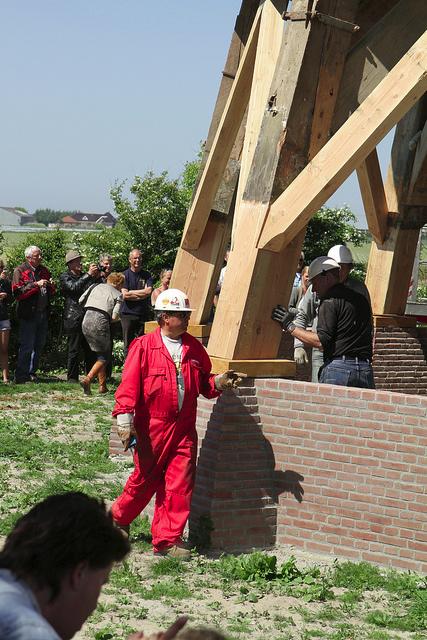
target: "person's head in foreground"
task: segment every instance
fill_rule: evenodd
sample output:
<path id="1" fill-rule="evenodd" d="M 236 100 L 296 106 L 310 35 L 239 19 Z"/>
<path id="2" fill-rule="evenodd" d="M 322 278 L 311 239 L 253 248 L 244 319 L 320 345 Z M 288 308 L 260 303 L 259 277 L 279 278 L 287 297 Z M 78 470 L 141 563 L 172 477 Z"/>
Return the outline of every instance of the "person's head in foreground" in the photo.
<path id="1" fill-rule="evenodd" d="M 110 513 L 106 511 L 104 502 L 79 492 L 70 492 L 49 497 L 38 504 L 19 520 L 7 538 L 3 549 L 0 553 L 0 638 L 17 637 L 27 629 L 27 638 L 69 639 L 73 637 L 96 607 L 102 586 L 107 581 L 114 563 L 122 560 L 130 550 L 129 542 L 114 524 Z"/>

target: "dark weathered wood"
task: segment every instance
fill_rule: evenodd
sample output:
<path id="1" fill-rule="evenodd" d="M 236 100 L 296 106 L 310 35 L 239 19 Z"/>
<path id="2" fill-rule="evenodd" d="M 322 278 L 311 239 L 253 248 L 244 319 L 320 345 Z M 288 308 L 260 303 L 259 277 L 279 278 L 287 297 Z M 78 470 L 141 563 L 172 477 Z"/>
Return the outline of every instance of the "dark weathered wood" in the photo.
<path id="1" fill-rule="evenodd" d="M 360 38 L 348 54 L 344 69 L 343 78 L 339 91 L 331 132 L 336 132 L 349 116 L 363 101 L 414 43 L 424 32 L 427 26 L 427 2 L 423 0 L 401 0 L 391 10 Z M 361 10 L 372 11 L 371 6 L 377 11 L 381 8 L 380 3 L 372 1 L 368 7 L 362 5 Z M 360 32 L 363 33 L 369 25 L 369 21 Z M 361 22 L 362 15 L 356 18 Z M 378 17 L 376 12 L 373 17 Z"/>

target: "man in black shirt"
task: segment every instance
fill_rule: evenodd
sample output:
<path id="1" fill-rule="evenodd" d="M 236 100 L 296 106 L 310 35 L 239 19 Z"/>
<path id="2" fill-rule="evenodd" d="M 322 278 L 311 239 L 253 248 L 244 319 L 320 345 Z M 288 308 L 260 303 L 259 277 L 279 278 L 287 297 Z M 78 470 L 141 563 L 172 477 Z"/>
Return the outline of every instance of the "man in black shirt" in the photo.
<path id="1" fill-rule="evenodd" d="M 282 328 L 290 332 L 292 336 L 311 346 L 323 349 L 324 363 L 319 376 L 319 382 L 324 383 L 366 388 L 374 388 L 373 372 L 371 364 L 372 356 L 372 316 L 369 303 L 366 297 L 347 287 L 339 282 L 339 264 L 327 256 L 321 256 L 312 262 L 309 269 L 309 277 L 314 291 L 320 300 L 317 329 L 316 333 L 297 327 L 293 322 L 293 315 L 280 305 L 273 310 L 272 318 L 281 324 Z"/>
<path id="2" fill-rule="evenodd" d="M 128 347 L 134 338 L 144 333 L 144 323 L 150 319 L 151 308 L 150 303 L 151 294 L 153 289 L 153 279 L 150 273 L 142 269 L 142 252 L 138 249 L 133 249 L 129 255 L 129 260 L 130 268 L 124 271 L 125 281 L 122 291 L 124 300 L 120 311 L 124 345 L 124 353 L 126 358 Z"/>

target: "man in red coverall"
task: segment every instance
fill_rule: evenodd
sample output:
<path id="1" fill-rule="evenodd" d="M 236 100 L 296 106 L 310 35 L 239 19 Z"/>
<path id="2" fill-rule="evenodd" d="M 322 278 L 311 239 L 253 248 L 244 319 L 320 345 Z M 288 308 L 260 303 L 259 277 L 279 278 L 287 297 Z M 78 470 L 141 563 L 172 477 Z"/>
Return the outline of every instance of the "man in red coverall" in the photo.
<path id="1" fill-rule="evenodd" d="M 122 381 L 117 390 L 113 416 L 117 416 L 118 432 L 126 450 L 133 435 L 137 438 L 134 456 L 134 469 L 121 494 L 112 505 L 113 519 L 128 534 L 130 523 L 139 515 L 155 493 L 156 499 L 152 528 L 154 554 L 189 559 L 190 553 L 182 541 L 182 535 L 189 513 L 195 478 L 197 446 L 196 420 L 197 398 L 200 393 L 208 398 L 215 398 L 224 389 L 237 386 L 241 379 L 237 373 L 230 371 L 216 376 L 211 373 L 211 362 L 202 344 L 186 332 L 191 311 L 187 295 L 178 289 L 168 289 L 158 296 L 155 307 L 159 327 L 156 331 L 135 339 L 130 347 L 123 372 Z"/>

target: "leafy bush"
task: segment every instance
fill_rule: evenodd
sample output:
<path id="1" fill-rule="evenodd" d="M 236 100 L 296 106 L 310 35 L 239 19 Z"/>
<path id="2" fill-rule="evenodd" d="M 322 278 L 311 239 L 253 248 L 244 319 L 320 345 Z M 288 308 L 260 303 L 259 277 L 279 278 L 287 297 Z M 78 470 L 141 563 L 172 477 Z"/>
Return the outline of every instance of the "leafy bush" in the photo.
<path id="1" fill-rule="evenodd" d="M 356 218 L 355 214 L 345 205 L 337 208 L 322 207 L 309 222 L 303 248 L 307 265 L 315 258 L 322 255 L 326 255 L 329 249 L 336 244 L 341 244 L 350 242 L 359 247 L 365 240 L 365 233 L 355 228 Z"/>
<path id="2" fill-rule="evenodd" d="M 256 552 L 249 554 L 243 554 L 238 556 L 226 555 L 220 558 L 218 566 L 218 570 L 223 577 L 229 579 L 237 579 L 251 581 L 255 581 L 260 579 L 265 580 L 271 580 L 275 578 L 277 574 L 276 570 L 277 560 L 276 556 L 269 556 L 261 552 Z"/>

